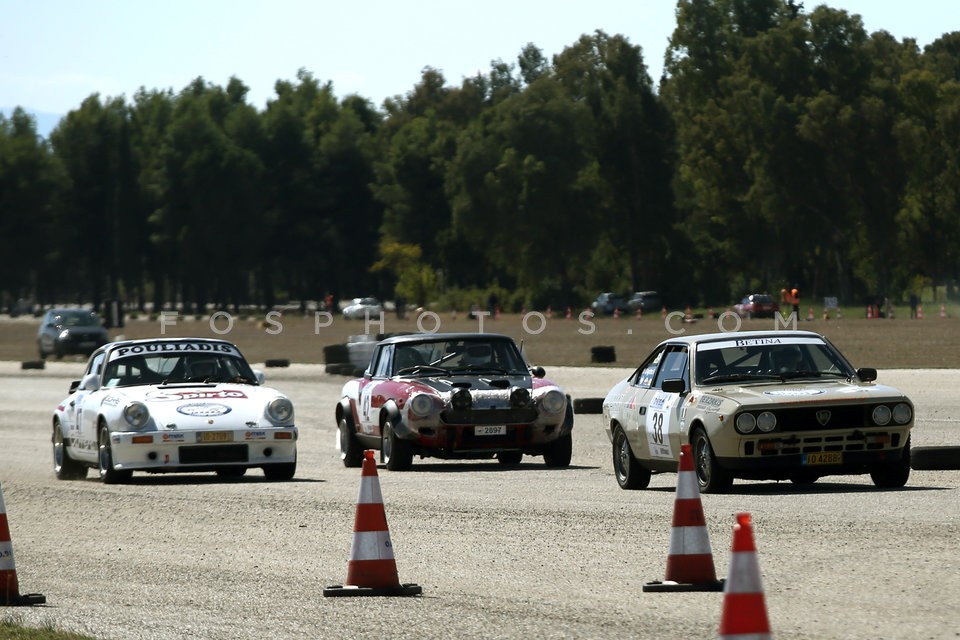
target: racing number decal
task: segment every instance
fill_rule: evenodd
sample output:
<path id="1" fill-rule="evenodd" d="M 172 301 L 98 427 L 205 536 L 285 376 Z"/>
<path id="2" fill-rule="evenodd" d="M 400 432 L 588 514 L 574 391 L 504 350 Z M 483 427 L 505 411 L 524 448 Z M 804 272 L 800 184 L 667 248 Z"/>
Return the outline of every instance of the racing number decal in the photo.
<path id="1" fill-rule="evenodd" d="M 649 405 L 646 418 L 646 429 L 648 445 L 651 457 L 658 458 L 673 458 L 669 437 L 669 431 L 670 415 L 678 397 L 677 394 L 658 392 Z"/>
<path id="2" fill-rule="evenodd" d="M 373 433 L 373 426 L 370 419 L 371 400 L 373 388 L 377 385 L 374 382 L 366 385 L 362 388 L 360 395 L 360 423 L 361 431 L 368 434 Z"/>

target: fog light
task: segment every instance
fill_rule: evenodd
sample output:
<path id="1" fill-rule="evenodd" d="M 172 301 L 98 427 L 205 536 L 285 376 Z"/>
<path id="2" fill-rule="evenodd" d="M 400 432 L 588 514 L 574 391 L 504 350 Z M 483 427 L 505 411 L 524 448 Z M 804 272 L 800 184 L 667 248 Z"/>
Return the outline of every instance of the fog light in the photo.
<path id="1" fill-rule="evenodd" d="M 531 397 L 529 392 L 526 388 L 516 387 L 510 391 L 510 405 L 516 408 L 522 408 L 529 405 Z"/>
<path id="2" fill-rule="evenodd" d="M 472 396 L 467 388 L 459 387 L 452 392 L 451 399 L 452 407 L 456 410 L 469 410 L 472 406 Z"/>

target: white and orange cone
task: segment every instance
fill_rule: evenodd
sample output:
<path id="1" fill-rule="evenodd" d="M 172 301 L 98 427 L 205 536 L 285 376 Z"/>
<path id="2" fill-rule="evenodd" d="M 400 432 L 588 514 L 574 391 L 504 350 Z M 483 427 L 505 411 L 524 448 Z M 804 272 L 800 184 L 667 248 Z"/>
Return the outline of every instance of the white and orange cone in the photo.
<path id="1" fill-rule="evenodd" d="M 45 596 L 38 594 L 20 594 L 18 581 L 5 505 L 1 485 L 0 487 L 0 606 L 28 606 L 36 604 L 42 604 L 46 602 Z"/>
<path id="2" fill-rule="evenodd" d="M 323 596 L 409 596 L 422 594 L 420 585 L 400 583 L 384 509 L 382 495 L 373 451 L 367 449 L 364 453 L 360 487 L 356 510 L 353 540 L 345 585 L 335 585 L 323 589 Z"/>
<path id="3" fill-rule="evenodd" d="M 770 627 L 765 604 L 751 522 L 750 513 L 737 513 L 737 523 L 733 529 L 732 555 L 724 593 L 723 608 L 719 629 L 719 639 L 724 640 L 767 640 L 771 638 Z"/>
<path id="4" fill-rule="evenodd" d="M 643 591 L 722 591 L 723 581 L 717 579 L 699 491 L 699 486 L 693 464 L 692 450 L 690 444 L 682 444 L 678 472 L 676 499 L 674 505 L 672 528 L 667 560 L 665 581 L 647 583 L 642 587 Z"/>

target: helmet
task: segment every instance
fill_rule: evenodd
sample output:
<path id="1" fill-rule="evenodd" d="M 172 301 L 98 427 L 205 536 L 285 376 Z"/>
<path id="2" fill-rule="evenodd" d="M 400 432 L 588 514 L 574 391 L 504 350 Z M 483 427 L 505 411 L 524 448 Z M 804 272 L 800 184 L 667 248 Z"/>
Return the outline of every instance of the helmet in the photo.
<path id="1" fill-rule="evenodd" d="M 188 378 L 197 378 L 205 380 L 217 376 L 218 364 L 215 358 L 204 357 L 191 360 L 187 362 Z"/>
<path id="2" fill-rule="evenodd" d="M 467 347 L 461 358 L 462 364 L 475 366 L 480 365 L 487 365 L 491 363 L 491 356 L 492 350 L 489 344 L 475 344 Z"/>

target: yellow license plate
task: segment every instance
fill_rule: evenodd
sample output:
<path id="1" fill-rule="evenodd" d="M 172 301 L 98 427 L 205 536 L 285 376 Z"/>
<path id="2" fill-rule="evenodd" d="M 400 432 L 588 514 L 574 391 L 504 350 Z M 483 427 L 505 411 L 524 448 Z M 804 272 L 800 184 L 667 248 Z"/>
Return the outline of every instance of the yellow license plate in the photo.
<path id="1" fill-rule="evenodd" d="M 808 466 L 813 465 L 825 465 L 842 464 L 842 452 L 819 452 L 813 453 L 804 454 L 803 459 L 803 464 Z"/>
<path id="2" fill-rule="evenodd" d="M 229 431 L 215 431 L 213 432 L 201 432 L 199 441 L 204 443 L 215 442 L 233 442 L 233 433 Z"/>

